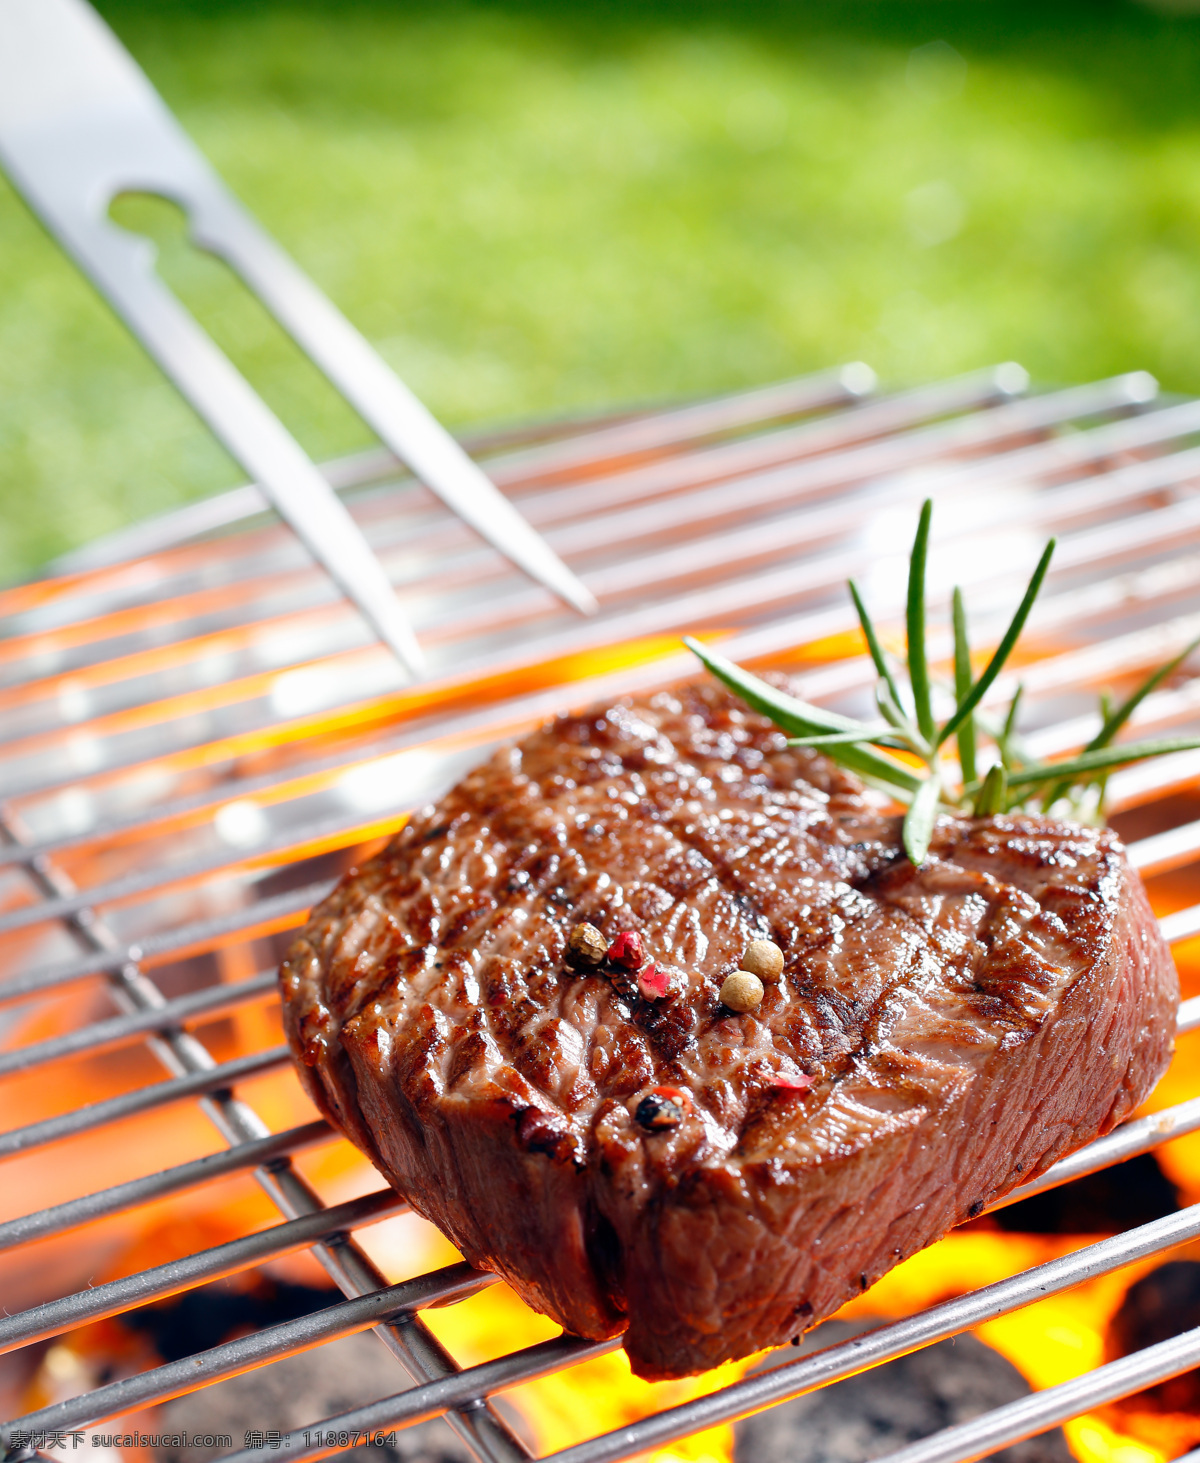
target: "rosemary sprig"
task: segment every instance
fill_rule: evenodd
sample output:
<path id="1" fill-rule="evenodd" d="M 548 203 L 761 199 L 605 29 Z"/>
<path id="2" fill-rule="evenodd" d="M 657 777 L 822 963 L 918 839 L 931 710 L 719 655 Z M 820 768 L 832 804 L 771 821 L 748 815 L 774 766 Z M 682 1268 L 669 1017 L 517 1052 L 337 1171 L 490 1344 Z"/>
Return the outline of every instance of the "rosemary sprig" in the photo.
<path id="1" fill-rule="evenodd" d="M 952 593 L 954 711 L 939 725 L 935 717 L 926 643 L 926 573 L 932 506 L 928 499 L 922 508 L 910 560 L 906 606 L 908 698 L 856 584 L 850 580 L 849 589 L 878 678 L 874 696 L 883 723 L 873 725 L 811 705 L 781 691 L 687 636 L 685 642 L 716 677 L 790 735 L 788 745 L 815 748 L 907 805 L 903 828 L 904 849 L 915 865 L 925 860 L 939 811 L 950 810 L 981 817 L 1018 809 L 1045 812 L 1066 799 L 1069 813 L 1080 816 L 1091 798 L 1099 815 L 1108 776 L 1116 766 L 1200 746 L 1200 737 L 1177 737 L 1114 745 L 1114 739 L 1144 699 L 1176 671 L 1200 643 L 1200 638 L 1151 675 L 1117 707 L 1103 699 L 1100 731 L 1077 756 L 1053 763 L 1029 758 L 1018 739 L 1017 726 L 1023 688 L 1019 685 L 999 723 L 980 713 L 980 705 L 1014 650 L 1047 573 L 1055 545 L 1047 545 L 999 645 L 978 677 L 973 677 L 965 606 L 960 588 Z M 981 736 L 991 743 L 991 765 L 982 773 L 978 766 Z M 943 749 L 954 736 L 958 755 L 958 778 Z M 890 756 L 888 749 L 907 752 L 909 761 Z"/>

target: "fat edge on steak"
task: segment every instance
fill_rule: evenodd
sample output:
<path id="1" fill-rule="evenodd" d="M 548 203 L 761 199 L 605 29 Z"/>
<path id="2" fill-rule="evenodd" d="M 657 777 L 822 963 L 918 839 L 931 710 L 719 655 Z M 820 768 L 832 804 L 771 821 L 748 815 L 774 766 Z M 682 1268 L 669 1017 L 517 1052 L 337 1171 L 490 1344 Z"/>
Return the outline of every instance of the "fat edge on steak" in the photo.
<path id="1" fill-rule="evenodd" d="M 280 971 L 287 1032 L 305 1084 L 320 1108 L 474 1264 L 499 1272 L 529 1304 L 583 1337 L 621 1333 L 636 1372 L 650 1379 L 688 1374 L 790 1339 L 951 1227 L 1117 1123 L 1147 1095 L 1170 1058 L 1178 993 L 1174 967 L 1138 878 L 1114 833 L 1028 816 L 940 820 L 927 862 L 916 870 L 901 853 L 899 819 L 879 812 L 854 779 L 814 752 L 787 748 L 782 734 L 719 687 L 703 683 L 562 718 L 498 753 L 435 806 L 418 812 L 382 853 L 346 877 L 298 935 Z M 642 933 L 649 955 L 672 969 L 674 996 L 647 1002 L 616 972 L 572 969 L 566 939 L 577 922 Z M 785 953 L 784 973 L 754 1012 L 738 1016 L 719 1004 L 720 985 L 753 938 L 773 939 Z M 687 1089 L 693 1105 L 676 1128 L 648 1133 L 634 1118 L 641 1097 L 659 1083 Z M 810 1091 L 774 1085 L 806 1074 Z"/>

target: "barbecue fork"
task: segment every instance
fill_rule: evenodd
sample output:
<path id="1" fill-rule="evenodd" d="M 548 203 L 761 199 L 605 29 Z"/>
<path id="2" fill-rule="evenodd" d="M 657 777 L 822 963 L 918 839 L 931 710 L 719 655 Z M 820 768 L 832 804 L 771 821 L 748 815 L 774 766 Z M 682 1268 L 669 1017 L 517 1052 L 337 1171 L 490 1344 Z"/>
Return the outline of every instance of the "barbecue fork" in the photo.
<path id="1" fill-rule="evenodd" d="M 180 126 L 127 51 L 85 0 L 0 0 L 0 160 L 29 204 L 378 635 L 414 675 L 422 665 L 421 651 L 382 567 L 350 514 L 301 447 L 155 272 L 155 246 L 111 222 L 107 209 L 117 194 L 133 191 L 161 195 L 185 210 L 193 243 L 226 261 L 384 442 L 445 504 L 520 568 L 584 614 L 596 609 L 587 590 L 359 333 L 233 196 Z"/>

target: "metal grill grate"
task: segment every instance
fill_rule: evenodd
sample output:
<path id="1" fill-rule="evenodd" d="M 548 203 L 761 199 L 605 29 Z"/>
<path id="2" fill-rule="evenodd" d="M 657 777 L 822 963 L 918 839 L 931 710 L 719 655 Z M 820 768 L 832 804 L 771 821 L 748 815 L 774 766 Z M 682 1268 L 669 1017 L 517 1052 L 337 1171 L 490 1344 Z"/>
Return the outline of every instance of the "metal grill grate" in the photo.
<path id="1" fill-rule="evenodd" d="M 384 454 L 335 465 L 329 473 L 382 559 L 430 656 L 431 680 L 412 686 L 281 528 L 264 518 L 252 488 L 137 531 L 127 560 L 112 546 L 59 576 L 0 592 L 0 1028 L 9 1038 L 0 1067 L 18 1125 L 0 1135 L 8 1209 L 41 1208 L 0 1224 L 0 1246 L 30 1303 L 0 1319 L 0 1349 L 9 1351 L 309 1247 L 347 1298 L 338 1304 L 38 1409 L 9 1426 L 30 1433 L 80 1430 L 371 1326 L 396 1356 L 412 1385 L 317 1428 L 372 1433 L 443 1415 L 481 1460 L 531 1456 L 489 1398 L 615 1347 L 563 1336 L 463 1370 L 420 1318 L 421 1309 L 464 1301 L 493 1281 L 460 1263 L 392 1285 L 353 1233 L 404 1208 L 387 1189 L 326 1204 L 292 1159 L 337 1139 L 320 1120 L 274 1131 L 235 1088 L 271 1073 L 292 1092 L 286 1053 L 269 1034 L 277 943 L 346 865 L 498 743 L 561 708 L 691 675 L 677 632 L 719 633 L 730 656 L 796 670 L 809 698 L 854 711 L 866 703 L 874 675 L 850 638 L 854 623 L 841 581 L 855 573 L 885 621 L 900 609 L 905 545 L 919 498 L 937 499 L 930 581 L 941 598 L 964 573 L 978 642 L 993 637 L 1048 532 L 1062 545 L 1026 639 L 1027 741 L 1040 756 L 1073 749 L 1095 731 L 1094 690 L 1157 664 L 1200 635 L 1200 402 L 1163 400 L 1144 374 L 1025 396 L 1025 373 L 1011 365 L 919 390 L 875 397 L 865 366 L 679 409 L 559 425 L 478 446 L 491 474 L 602 602 L 601 616 L 582 624 L 478 542 Z M 633 1457 L 882 1362 L 1200 1236 L 1200 1204 L 795 1360 L 552 1454 L 559 1463 L 601 1463 Z M 221 1206 L 219 1181 L 253 1172 L 283 1219 L 118 1279 L 46 1296 L 22 1247 L 73 1231 L 81 1255 L 99 1254 L 103 1222 L 194 1190 Z M 1152 830 L 1131 845 L 1136 864 L 1163 882 L 1163 929 L 1176 945 L 1200 934 L 1200 906 L 1187 896 L 1187 866 L 1200 860 L 1200 752 L 1117 773 L 1110 804 Z M 1200 1363 L 1200 1332 L 1190 1332 L 902 1450 L 904 1463 L 970 1459 Z M 171 1124 L 197 1100 L 228 1148 L 144 1173 L 82 1195 L 56 1154 L 117 1151 L 126 1118 Z M 1007 1200 L 1044 1190 L 1200 1129 L 1200 1095 L 1122 1126 Z M 1200 680 L 1183 677 L 1144 701 L 1139 731 L 1182 730 L 1200 724 Z M 296 1461 L 337 1451 L 299 1433 L 280 1455 Z M 1180 1031 L 1200 1028 L 1200 997 L 1182 1005 Z"/>

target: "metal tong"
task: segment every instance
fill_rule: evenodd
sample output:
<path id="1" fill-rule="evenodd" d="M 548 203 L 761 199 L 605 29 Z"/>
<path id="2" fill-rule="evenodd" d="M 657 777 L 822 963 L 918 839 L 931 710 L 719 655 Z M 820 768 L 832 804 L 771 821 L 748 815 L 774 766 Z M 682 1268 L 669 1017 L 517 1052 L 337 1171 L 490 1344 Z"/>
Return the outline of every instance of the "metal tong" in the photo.
<path id="1" fill-rule="evenodd" d="M 442 501 L 515 564 L 584 614 L 596 610 L 594 598 L 351 324 L 237 201 L 176 121 L 135 61 L 85 0 L 0 0 L 0 160 L 27 201 L 373 629 L 412 674 L 423 666 L 421 650 L 382 568 L 353 519 L 302 448 L 155 272 L 155 246 L 111 222 L 107 208 L 117 194 L 134 191 L 164 196 L 185 210 L 193 243 L 226 261 L 384 442 Z"/>

